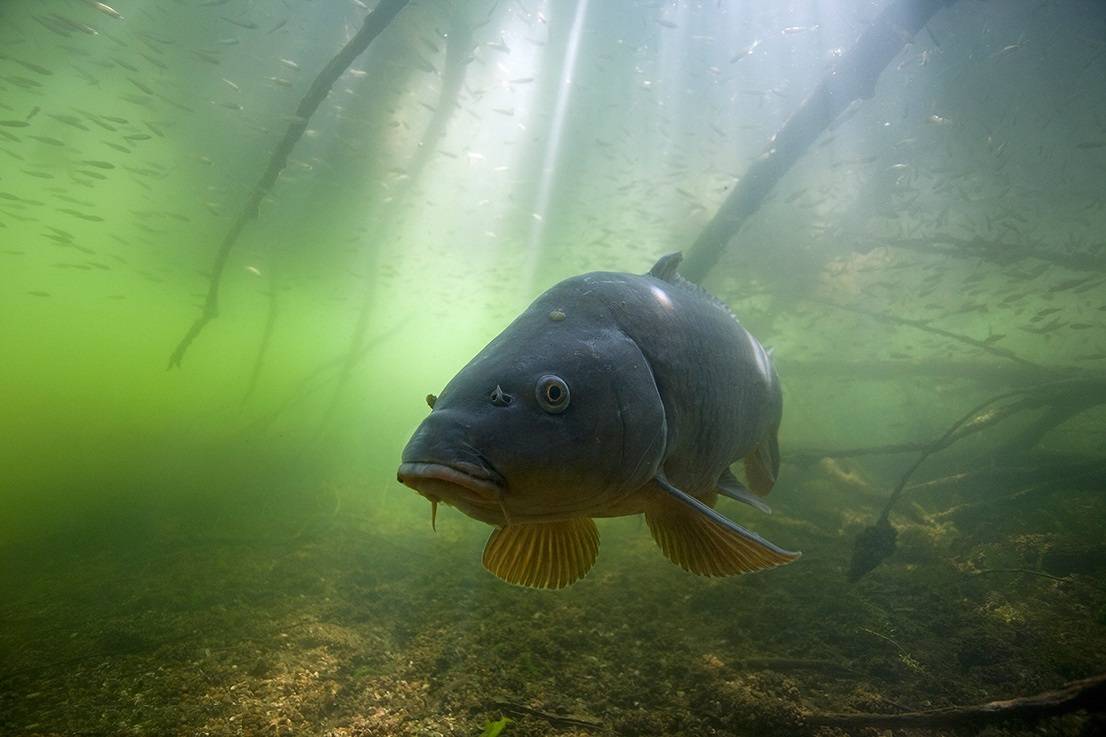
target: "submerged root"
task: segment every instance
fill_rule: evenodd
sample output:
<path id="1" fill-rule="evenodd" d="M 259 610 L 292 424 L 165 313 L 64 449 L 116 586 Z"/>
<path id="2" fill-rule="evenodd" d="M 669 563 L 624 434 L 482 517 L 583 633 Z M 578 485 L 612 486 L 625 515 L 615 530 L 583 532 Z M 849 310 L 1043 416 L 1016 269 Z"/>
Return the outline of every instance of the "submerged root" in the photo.
<path id="1" fill-rule="evenodd" d="M 881 517 L 876 524 L 865 528 L 855 539 L 848 577 L 849 582 L 855 582 L 879 565 L 896 550 L 897 532 L 886 517 Z"/>

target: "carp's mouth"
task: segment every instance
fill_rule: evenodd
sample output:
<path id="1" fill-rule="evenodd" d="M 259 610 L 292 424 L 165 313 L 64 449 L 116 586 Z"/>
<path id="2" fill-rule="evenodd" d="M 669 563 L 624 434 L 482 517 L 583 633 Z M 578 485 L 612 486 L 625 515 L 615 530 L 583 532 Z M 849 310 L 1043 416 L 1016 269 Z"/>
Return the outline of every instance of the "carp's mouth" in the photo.
<path id="1" fill-rule="evenodd" d="M 458 497 L 473 503 L 499 505 L 505 488 L 505 482 L 499 474 L 476 464 L 461 462 L 450 465 L 434 462 L 403 462 L 397 472 L 397 480 L 415 490 L 433 501 L 448 500 Z"/>

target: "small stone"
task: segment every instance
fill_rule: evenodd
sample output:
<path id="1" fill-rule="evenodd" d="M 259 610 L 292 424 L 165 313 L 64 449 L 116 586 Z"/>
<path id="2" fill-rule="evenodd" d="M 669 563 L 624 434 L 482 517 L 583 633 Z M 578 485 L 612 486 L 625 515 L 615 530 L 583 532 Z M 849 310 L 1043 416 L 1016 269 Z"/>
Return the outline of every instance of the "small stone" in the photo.
<path id="1" fill-rule="evenodd" d="M 549 313 L 549 318 L 553 321 L 558 322 L 564 320 L 566 316 L 564 312 L 560 308 L 556 308 Z"/>

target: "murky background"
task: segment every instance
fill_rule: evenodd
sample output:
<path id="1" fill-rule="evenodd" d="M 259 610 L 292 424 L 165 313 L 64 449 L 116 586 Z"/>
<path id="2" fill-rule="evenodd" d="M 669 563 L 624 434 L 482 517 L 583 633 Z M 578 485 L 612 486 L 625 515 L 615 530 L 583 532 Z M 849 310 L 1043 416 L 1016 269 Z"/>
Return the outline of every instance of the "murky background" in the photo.
<path id="1" fill-rule="evenodd" d="M 783 470 L 770 518 L 723 501 L 724 512 L 805 557 L 786 568 L 736 579 L 696 579 L 664 560 L 638 518 L 599 521 L 604 543 L 595 570 L 568 591 L 538 592 L 506 586 L 480 568 L 487 527 L 445 508 L 433 533 L 427 502 L 394 481 L 401 448 L 427 410 L 424 401 L 547 286 L 586 270 L 645 272 L 661 254 L 688 248 L 769 141 L 887 2 L 411 2 L 336 82 L 231 252 L 220 282 L 218 311 L 174 368 L 169 357 L 204 307 L 217 251 L 318 73 L 370 13 L 363 2 L 212 0 L 10 0 L 0 7 L 0 730 L 7 734 L 236 734 L 453 735 L 503 734 L 798 734 L 810 712 L 896 713 L 1031 694 L 1100 672 L 1106 649 L 1106 409 L 1106 15 L 1100 2 L 956 2 L 938 12 L 882 72 L 871 98 L 852 104 L 800 157 L 702 280 L 775 355 L 784 388 Z M 859 580 L 848 582 L 857 536 L 878 519 L 892 490 L 927 449 L 889 515 L 898 546 Z M 1097 734 L 1097 716 L 979 726 L 990 734 Z M 933 444 L 960 419 L 946 447 Z"/>

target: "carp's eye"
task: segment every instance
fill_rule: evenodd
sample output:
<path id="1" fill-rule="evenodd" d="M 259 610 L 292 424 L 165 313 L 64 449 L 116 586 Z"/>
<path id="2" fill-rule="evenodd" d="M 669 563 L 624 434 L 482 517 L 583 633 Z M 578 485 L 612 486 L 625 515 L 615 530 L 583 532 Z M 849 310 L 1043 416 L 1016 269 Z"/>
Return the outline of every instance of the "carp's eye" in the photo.
<path id="1" fill-rule="evenodd" d="M 561 413 L 568 407 L 570 396 L 569 387 L 562 379 L 554 375 L 545 375 L 538 380 L 536 388 L 536 397 L 539 405 L 548 413 Z"/>

